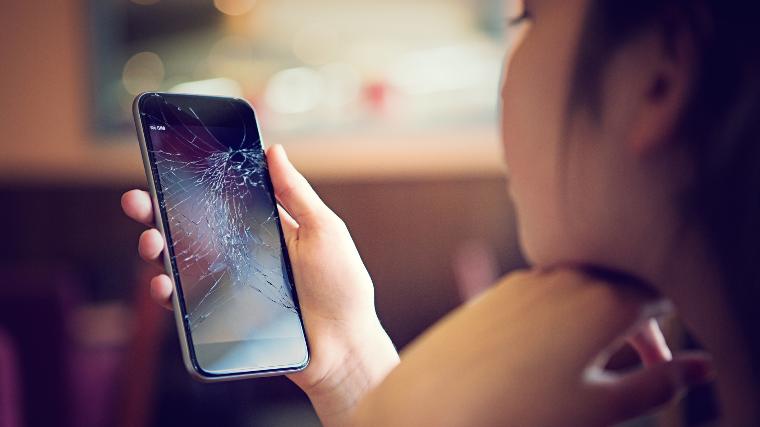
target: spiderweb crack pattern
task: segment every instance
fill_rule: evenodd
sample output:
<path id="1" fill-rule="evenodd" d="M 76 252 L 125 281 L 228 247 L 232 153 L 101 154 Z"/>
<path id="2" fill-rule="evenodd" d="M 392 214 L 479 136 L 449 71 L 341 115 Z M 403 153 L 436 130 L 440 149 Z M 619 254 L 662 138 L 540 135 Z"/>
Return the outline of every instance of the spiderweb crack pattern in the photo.
<path id="1" fill-rule="evenodd" d="M 165 131 L 171 133 L 161 147 L 152 151 L 154 162 L 161 172 L 160 177 L 164 205 L 174 249 L 173 264 L 180 269 L 180 277 L 184 269 L 198 271 L 198 282 L 207 288 L 192 306 L 188 304 L 186 317 L 192 330 L 235 297 L 236 292 L 222 291 L 226 286 L 237 287 L 249 286 L 268 300 L 292 312 L 297 312 L 289 282 L 283 279 L 285 265 L 281 258 L 282 250 L 276 206 L 270 203 L 264 213 L 252 211 L 252 203 L 271 197 L 266 181 L 267 165 L 258 135 L 249 135 L 244 124 L 240 142 L 233 147 L 221 143 L 191 107 L 181 108 L 165 104 L 160 117 L 148 117 L 149 122 L 167 123 Z M 181 119 L 169 119 L 166 114 L 173 114 Z"/>

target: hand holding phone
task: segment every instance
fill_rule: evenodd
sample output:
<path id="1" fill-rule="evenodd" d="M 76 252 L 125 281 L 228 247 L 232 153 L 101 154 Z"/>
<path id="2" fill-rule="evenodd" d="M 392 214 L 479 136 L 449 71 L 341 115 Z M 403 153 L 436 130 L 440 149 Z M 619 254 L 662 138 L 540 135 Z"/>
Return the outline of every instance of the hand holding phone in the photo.
<path id="1" fill-rule="evenodd" d="M 290 214 L 280 209 L 280 216 L 310 347 L 311 357 L 309 365 L 302 371 L 287 375 L 309 395 L 325 425 L 346 414 L 367 388 L 374 386 L 399 362 L 396 351 L 375 315 L 372 283 L 344 224 L 320 199 L 305 179 L 293 166 L 279 145 L 267 150 L 266 156 L 273 187 L 278 200 Z M 148 192 L 133 190 L 124 194 L 122 205 L 127 215 L 149 227 L 153 226 L 153 208 Z M 144 233 L 140 240 L 140 254 L 146 261 L 155 262 L 162 257 L 164 242 L 157 230 L 151 228 Z M 173 295 L 172 282 L 166 274 L 155 276 L 151 282 L 152 294 L 158 303 L 166 304 Z"/>

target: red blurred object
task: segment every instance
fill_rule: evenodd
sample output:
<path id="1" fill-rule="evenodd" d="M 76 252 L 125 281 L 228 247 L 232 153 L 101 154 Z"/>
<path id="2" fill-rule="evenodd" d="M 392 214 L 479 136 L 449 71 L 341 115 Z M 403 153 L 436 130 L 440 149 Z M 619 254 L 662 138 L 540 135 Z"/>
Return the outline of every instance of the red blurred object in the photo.
<path id="1" fill-rule="evenodd" d="M 371 109 L 376 112 L 382 113 L 386 111 L 388 106 L 388 101 L 390 88 L 385 82 L 379 81 L 375 81 L 367 84 L 364 88 L 364 95 L 367 102 Z"/>

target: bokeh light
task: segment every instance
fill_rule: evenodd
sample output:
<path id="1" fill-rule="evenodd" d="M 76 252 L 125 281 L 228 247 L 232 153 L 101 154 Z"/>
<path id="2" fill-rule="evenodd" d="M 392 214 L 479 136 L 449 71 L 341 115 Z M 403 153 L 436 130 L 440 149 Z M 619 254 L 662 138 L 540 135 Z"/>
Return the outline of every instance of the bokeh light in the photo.
<path id="1" fill-rule="evenodd" d="M 355 67 L 347 63 L 334 63 L 323 66 L 318 70 L 323 77 L 325 86 L 325 92 L 323 102 L 325 106 L 333 108 L 338 108 L 346 106 L 354 102 L 358 99 L 360 93 L 362 81 L 361 76 Z"/>
<path id="2" fill-rule="evenodd" d="M 313 65 L 321 65 L 335 59 L 340 50 L 339 37 L 336 31 L 325 24 L 317 23 L 313 23 L 302 28 L 294 35 L 292 45 L 293 51 L 296 56 L 306 64 Z"/>
<path id="3" fill-rule="evenodd" d="M 182 93 L 217 96 L 238 97 L 242 96 L 242 90 L 240 84 L 234 80 L 226 78 L 217 78 L 195 81 L 183 82 L 172 87 L 169 91 L 176 93 Z"/>
<path id="4" fill-rule="evenodd" d="M 155 52 L 144 51 L 134 55 L 124 64 L 122 75 L 122 83 L 124 87 L 130 94 L 135 95 L 147 91 L 154 91 L 159 89 L 164 78 L 165 72 L 163 61 Z"/>
<path id="5" fill-rule="evenodd" d="M 304 113 L 314 109 L 318 104 L 324 91 L 324 81 L 321 75 L 313 69 L 305 67 L 298 67 L 281 71 L 270 78 L 266 89 L 265 100 L 270 109 L 276 112 L 286 114 Z"/>
<path id="6" fill-rule="evenodd" d="M 236 16 L 243 15 L 251 11 L 255 5 L 256 0 L 214 0 L 214 4 L 217 9 L 221 12 L 227 15 Z"/>

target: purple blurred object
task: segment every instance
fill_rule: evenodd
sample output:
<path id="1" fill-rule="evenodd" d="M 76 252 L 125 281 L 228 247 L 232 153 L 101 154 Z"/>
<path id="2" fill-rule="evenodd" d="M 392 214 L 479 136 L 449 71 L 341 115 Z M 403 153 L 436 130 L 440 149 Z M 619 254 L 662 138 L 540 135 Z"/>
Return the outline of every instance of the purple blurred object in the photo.
<path id="1" fill-rule="evenodd" d="M 455 251 L 453 257 L 453 270 L 456 281 L 456 286 L 462 302 L 468 301 L 495 284 L 499 275 L 498 264 L 494 250 L 488 243 L 482 240 L 473 239 L 462 243 Z"/>
<path id="2" fill-rule="evenodd" d="M 19 368 L 15 345 L 10 336 L 2 329 L 0 329 L 0 427 L 19 427 L 23 424 L 20 411 L 21 405 L 21 385 L 18 376 L 18 372 Z"/>

